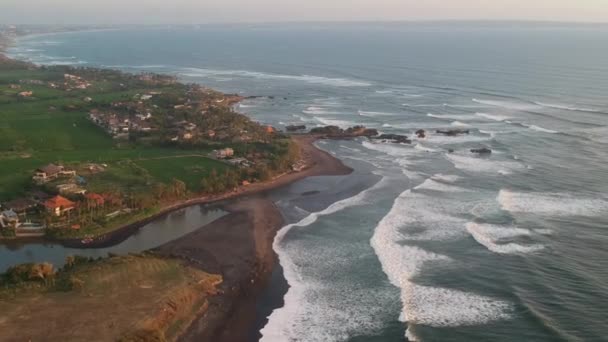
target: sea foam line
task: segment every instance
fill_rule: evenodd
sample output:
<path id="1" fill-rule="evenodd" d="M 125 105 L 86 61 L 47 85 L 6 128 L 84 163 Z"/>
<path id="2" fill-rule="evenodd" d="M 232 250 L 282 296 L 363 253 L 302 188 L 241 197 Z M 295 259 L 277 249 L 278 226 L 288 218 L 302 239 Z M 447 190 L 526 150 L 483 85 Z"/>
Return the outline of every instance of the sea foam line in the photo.
<path id="1" fill-rule="evenodd" d="M 401 290 L 402 313 L 400 318 L 410 324 L 416 324 L 440 327 L 449 327 L 481 324 L 489 321 L 508 318 L 511 306 L 503 301 L 471 293 L 445 288 L 419 285 L 411 280 L 419 273 L 425 264 L 440 262 L 444 263 L 452 261 L 449 257 L 431 252 L 415 246 L 401 244 L 403 236 L 399 229 L 404 223 L 403 211 L 410 205 L 409 198 L 412 190 L 406 190 L 395 201 L 390 211 L 378 224 L 371 240 L 371 244 L 381 263 L 383 270 L 391 283 Z M 411 325 L 407 331 L 407 335 L 412 337 Z"/>
<path id="2" fill-rule="evenodd" d="M 262 335 L 261 341 L 286 341 L 303 338 L 298 330 L 297 322 L 301 317 L 302 301 L 305 301 L 305 296 L 309 285 L 304 283 L 298 271 L 298 267 L 294 262 L 287 251 L 284 246 L 284 238 L 293 228 L 301 228 L 309 226 L 314 223 L 321 217 L 333 214 L 349 207 L 362 205 L 366 203 L 366 198 L 369 192 L 382 187 L 386 186 L 386 178 L 383 178 L 373 186 L 349 198 L 334 203 L 325 209 L 319 212 L 312 213 L 296 223 L 285 226 L 276 234 L 273 244 L 273 248 L 279 256 L 280 265 L 282 266 L 285 278 L 290 286 L 284 298 L 284 306 L 273 311 L 265 327 L 260 331 Z"/>
<path id="3" fill-rule="evenodd" d="M 279 74 L 259 72 L 243 70 L 226 70 L 197 68 L 183 68 L 182 75 L 192 77 L 205 77 L 228 76 L 234 76 L 258 79 L 290 80 L 301 81 L 313 84 L 317 84 L 340 87 L 364 87 L 371 86 L 371 83 L 359 80 L 355 80 L 343 78 L 336 78 L 308 75 L 295 75 Z"/>

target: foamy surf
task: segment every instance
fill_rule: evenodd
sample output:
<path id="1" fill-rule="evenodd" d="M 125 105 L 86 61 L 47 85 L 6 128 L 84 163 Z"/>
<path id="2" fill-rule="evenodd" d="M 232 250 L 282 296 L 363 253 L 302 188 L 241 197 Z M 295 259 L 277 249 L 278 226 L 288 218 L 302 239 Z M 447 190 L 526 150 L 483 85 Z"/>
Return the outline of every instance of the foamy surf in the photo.
<path id="1" fill-rule="evenodd" d="M 601 111 L 600 110 L 582 107 L 579 107 L 570 105 L 556 104 L 540 102 L 533 102 L 536 104 L 540 106 L 548 108 L 564 110 L 571 111 L 585 112 L 594 113 L 601 113 Z"/>
<path id="2" fill-rule="evenodd" d="M 497 199 L 502 209 L 514 213 L 528 213 L 555 216 L 594 216 L 605 215 L 608 211 L 608 201 L 602 199 L 584 198 L 575 197 L 569 194 L 551 193 L 533 193 L 515 192 L 510 190 L 502 189 L 499 193 Z"/>
<path id="3" fill-rule="evenodd" d="M 223 77 L 228 76 L 233 76 L 256 79 L 275 80 L 285 80 L 298 81 L 315 84 L 338 87 L 364 87 L 371 86 L 371 83 L 363 81 L 343 78 L 336 78 L 308 75 L 295 75 L 277 74 L 260 72 L 243 70 L 224 70 L 216 69 L 194 68 L 184 68 L 180 74 L 185 76 L 196 77 L 215 77 L 219 76 Z"/>
<path id="4" fill-rule="evenodd" d="M 466 225 L 467 230 L 478 243 L 484 246 L 489 250 L 495 253 L 504 254 L 520 254 L 536 252 L 544 249 L 544 246 L 539 244 L 525 245 L 512 242 L 506 243 L 500 243 L 500 240 L 505 239 L 523 236 L 530 236 L 533 234 L 531 230 L 521 228 L 500 226 L 487 224 L 480 224 L 471 222 Z"/>
<path id="5" fill-rule="evenodd" d="M 475 115 L 479 117 L 491 120 L 500 122 L 505 121 L 511 119 L 511 117 L 501 115 L 484 113 L 476 113 Z"/>
<path id="6" fill-rule="evenodd" d="M 453 163 L 455 167 L 461 170 L 474 173 L 498 173 L 504 175 L 508 175 L 515 171 L 519 171 L 525 169 L 523 165 L 519 163 L 510 161 L 504 161 L 487 159 L 483 158 L 466 156 L 454 154 L 449 154 L 445 157 Z"/>
<path id="7" fill-rule="evenodd" d="M 266 326 L 260 332 L 262 336 L 261 341 L 282 341 L 301 340 L 306 335 L 305 341 L 339 341 L 343 339 L 346 330 L 358 328 L 360 324 L 356 326 L 326 326 L 333 321 L 352 322 L 351 317 L 340 317 L 345 315 L 345 310 L 333 308 L 314 301 L 319 297 L 313 294 L 317 291 L 323 291 L 323 285 L 308 282 L 302 278 L 299 271 L 300 265 L 294 261 L 284 242 L 285 237 L 293 228 L 304 228 L 316 222 L 319 218 L 336 213 L 347 208 L 365 204 L 368 192 L 386 186 L 384 178 L 372 187 L 352 197 L 334 203 L 322 211 L 310 214 L 298 222 L 284 227 L 276 234 L 273 244 L 273 248 L 278 255 L 286 279 L 290 286 L 284 298 L 284 306 L 273 311 Z"/>
<path id="8" fill-rule="evenodd" d="M 400 244 L 405 235 L 400 231 L 408 221 L 408 210 L 413 202 L 410 201 L 411 191 L 407 190 L 396 199 L 390 211 L 378 224 L 371 240 L 372 245 L 390 282 L 401 290 L 401 301 L 403 305 L 401 319 L 410 324 L 417 324 L 438 327 L 450 327 L 481 324 L 491 321 L 509 317 L 510 305 L 506 302 L 487 297 L 452 289 L 419 285 L 411 280 L 429 264 L 451 262 L 450 258 L 444 255 L 434 253 L 415 246 Z M 407 331 L 408 336 L 414 336 L 411 325 Z"/>

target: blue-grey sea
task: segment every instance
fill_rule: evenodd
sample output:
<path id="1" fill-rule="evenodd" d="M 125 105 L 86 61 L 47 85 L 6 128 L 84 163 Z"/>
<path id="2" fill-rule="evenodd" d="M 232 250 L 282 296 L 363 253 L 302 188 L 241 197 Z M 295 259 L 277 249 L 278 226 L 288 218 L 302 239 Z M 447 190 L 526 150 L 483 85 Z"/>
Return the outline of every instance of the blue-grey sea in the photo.
<path id="1" fill-rule="evenodd" d="M 148 71 L 174 74 L 188 82 L 198 82 L 226 92 L 264 96 L 242 102 L 237 109 L 259 121 L 281 127 L 291 124 L 350 126 L 360 124 L 388 133 L 412 135 L 418 128 L 427 130 L 427 138 L 414 138 L 411 145 L 366 140 L 317 142 L 356 171 L 350 176 L 312 178 L 292 185 L 276 198 L 290 224 L 280 231 L 274 243 L 289 288 L 261 326 L 261 341 L 398 341 L 407 339 L 418 341 L 608 341 L 608 26 L 506 23 L 370 23 L 366 24 L 304 24 L 173 27 L 84 32 L 21 38 L 9 54 L 38 63 L 117 68 L 134 72 Z M 468 129 L 471 134 L 451 137 L 433 133 L 437 129 Z M 491 155 L 480 157 L 469 151 L 483 146 L 494 150 Z M 4 249 L 2 255 L 21 252 Z"/>

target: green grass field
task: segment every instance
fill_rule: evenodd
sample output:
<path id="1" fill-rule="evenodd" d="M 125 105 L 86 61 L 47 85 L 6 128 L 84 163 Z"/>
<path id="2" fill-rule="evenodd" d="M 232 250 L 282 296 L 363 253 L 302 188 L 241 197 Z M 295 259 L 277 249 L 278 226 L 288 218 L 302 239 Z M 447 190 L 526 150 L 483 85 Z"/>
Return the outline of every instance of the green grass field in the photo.
<path id="1" fill-rule="evenodd" d="M 126 142 L 118 143 L 87 119 L 88 111 L 98 104 L 130 99 L 137 93 L 141 93 L 144 89 L 127 89 L 120 92 L 112 82 L 101 82 L 86 90 L 77 90 L 69 92 L 50 88 L 44 85 L 21 85 L 21 89 L 10 89 L 9 84 L 18 84 L 20 80 L 34 79 L 41 80 L 53 80 L 63 78 L 62 74 L 41 70 L 8 70 L 0 74 L 0 201 L 17 197 L 28 191 L 31 186 L 31 175 L 36 168 L 51 162 L 70 164 L 76 164 L 88 162 L 107 163 L 109 172 L 94 183 L 99 190 L 104 186 L 121 187 L 145 186 L 137 175 L 129 174 L 130 170 L 122 165 L 126 161 L 131 160 L 148 171 L 154 181 L 168 182 L 175 178 L 185 181 L 191 191 L 198 191 L 201 179 L 215 169 L 219 172 L 229 166 L 207 158 L 199 157 L 173 158 L 182 155 L 205 155 L 210 151 L 205 149 L 191 150 L 184 150 L 169 148 L 133 146 Z M 15 93 L 32 90 L 34 94 L 32 98 L 18 98 Z M 91 105 L 83 100 L 87 96 L 94 98 Z M 156 159 L 169 157 L 173 159 Z"/>

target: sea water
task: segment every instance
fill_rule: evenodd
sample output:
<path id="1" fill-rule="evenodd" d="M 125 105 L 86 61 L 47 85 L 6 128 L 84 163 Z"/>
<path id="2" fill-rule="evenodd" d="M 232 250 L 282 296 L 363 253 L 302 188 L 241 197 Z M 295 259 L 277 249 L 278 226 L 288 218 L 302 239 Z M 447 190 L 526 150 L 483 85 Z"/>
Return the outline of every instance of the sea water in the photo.
<path id="1" fill-rule="evenodd" d="M 350 126 L 360 124 L 388 133 L 412 135 L 418 128 L 427 130 L 427 138 L 414 138 L 411 146 L 363 139 L 352 141 L 321 141 L 317 144 L 355 169 L 351 176 L 313 178 L 291 185 L 277 200 L 290 224 L 280 230 L 274 243 L 289 288 L 261 326 L 261 341 L 396 341 L 405 339 L 427 341 L 601 341 L 608 337 L 608 195 L 608 30 L 607 26 L 509 23 L 498 24 L 371 24 L 326 24 L 175 27 L 61 34 L 23 38 L 9 53 L 36 63 L 110 67 L 135 72 L 147 71 L 173 74 L 188 82 L 197 82 L 231 93 L 264 96 L 242 102 L 237 109 L 255 119 L 281 128 L 290 124 Z M 449 137 L 433 133 L 436 129 L 469 129 L 471 134 Z M 468 150 L 485 147 L 494 150 L 490 156 L 477 156 Z"/>

